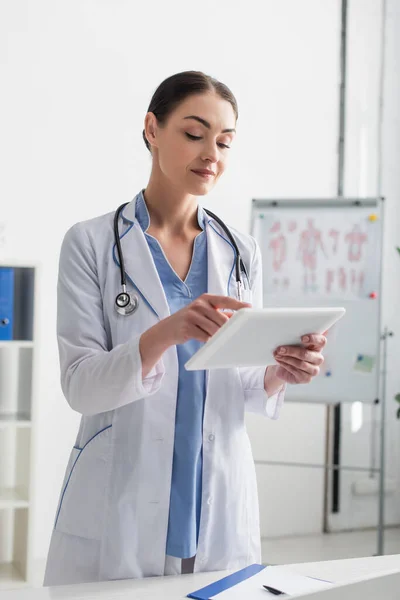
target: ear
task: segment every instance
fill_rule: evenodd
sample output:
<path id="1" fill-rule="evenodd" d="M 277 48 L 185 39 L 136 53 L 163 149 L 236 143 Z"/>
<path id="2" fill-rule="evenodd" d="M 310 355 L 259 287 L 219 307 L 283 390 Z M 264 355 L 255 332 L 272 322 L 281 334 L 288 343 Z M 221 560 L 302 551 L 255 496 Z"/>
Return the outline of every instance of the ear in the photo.
<path id="1" fill-rule="evenodd" d="M 156 117 L 151 111 L 146 114 L 144 125 L 145 135 L 150 145 L 157 147 L 157 135 L 158 125 Z"/>

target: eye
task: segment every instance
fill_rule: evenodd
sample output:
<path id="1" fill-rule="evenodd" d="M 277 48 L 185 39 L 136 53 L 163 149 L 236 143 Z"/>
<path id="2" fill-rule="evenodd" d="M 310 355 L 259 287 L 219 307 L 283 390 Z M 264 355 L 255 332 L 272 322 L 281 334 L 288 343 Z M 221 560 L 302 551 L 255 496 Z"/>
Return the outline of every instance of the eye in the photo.
<path id="1" fill-rule="evenodd" d="M 185 134 L 190 140 L 197 141 L 203 139 L 201 136 L 196 136 L 191 134 L 187 132 L 185 132 Z M 225 149 L 229 149 L 230 147 L 230 146 L 219 141 L 218 146 Z"/>
<path id="2" fill-rule="evenodd" d="M 187 132 L 185 132 L 185 134 L 189 139 L 194 140 L 198 140 L 202 139 L 201 136 L 195 136 L 191 134 L 190 134 Z"/>

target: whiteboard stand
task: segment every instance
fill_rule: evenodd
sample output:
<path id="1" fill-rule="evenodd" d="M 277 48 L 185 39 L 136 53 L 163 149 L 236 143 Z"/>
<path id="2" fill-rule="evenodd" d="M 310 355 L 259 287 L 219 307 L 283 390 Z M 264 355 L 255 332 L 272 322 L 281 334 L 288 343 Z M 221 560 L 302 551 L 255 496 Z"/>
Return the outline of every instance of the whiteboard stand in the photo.
<path id="1" fill-rule="evenodd" d="M 384 524 L 385 502 L 385 489 L 386 445 L 386 403 L 387 405 L 386 392 L 387 362 L 388 338 L 393 336 L 393 332 L 389 331 L 387 327 L 385 327 L 382 337 L 383 347 L 383 356 L 381 377 L 382 377 L 381 413 L 380 430 L 380 458 L 379 481 L 379 506 L 378 529 L 378 542 L 377 555 L 384 555 Z"/>
<path id="2" fill-rule="evenodd" d="M 327 457 L 325 464 L 307 464 L 294 462 L 258 461 L 264 464 L 316 468 L 334 472 L 353 471 L 379 473 L 377 555 L 383 554 L 384 538 L 384 514 L 385 492 L 384 486 L 386 421 L 386 369 L 387 337 L 392 334 L 386 330 L 382 334 L 381 315 L 383 210 L 383 198 L 351 198 L 336 197 L 309 199 L 252 199 L 251 232 L 260 246 L 263 264 L 263 289 L 264 307 L 283 306 L 345 306 L 347 313 L 343 323 L 339 323 L 335 338 L 325 352 L 326 363 L 332 363 L 332 378 L 326 372 L 307 386 L 293 386 L 287 394 L 287 402 L 323 403 L 331 407 L 356 402 L 373 405 L 378 402 L 381 406 L 379 443 L 381 452 L 379 468 L 344 466 Z M 374 368 L 363 377 L 354 360 L 361 349 L 365 358 L 374 359 Z M 381 371 L 381 357 L 383 343 L 383 362 Z M 335 372 L 341 375 L 335 378 Z"/>

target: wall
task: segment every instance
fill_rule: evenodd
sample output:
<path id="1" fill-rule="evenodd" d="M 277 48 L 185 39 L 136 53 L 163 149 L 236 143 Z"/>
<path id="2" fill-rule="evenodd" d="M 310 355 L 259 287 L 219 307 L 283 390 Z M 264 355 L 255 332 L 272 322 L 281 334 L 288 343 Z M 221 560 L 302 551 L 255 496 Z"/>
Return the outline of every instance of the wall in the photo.
<path id="1" fill-rule="evenodd" d="M 399 466 L 400 458 L 400 421 L 394 417 L 399 405 L 393 402 L 394 396 L 400 392 L 400 375 L 398 358 L 400 354 L 400 316 L 398 307 L 400 306 L 400 258 L 394 247 L 400 246 L 400 212 L 399 208 L 400 188 L 399 172 L 400 156 L 400 81 L 398 73 L 398 58 L 400 54 L 400 4 L 395 0 L 387 0 L 387 8 L 383 113 L 382 168 L 382 192 L 386 199 L 385 254 L 383 273 L 383 324 L 394 332 L 394 336 L 389 342 L 387 384 L 388 414 L 388 436 L 386 449 L 387 463 L 387 477 L 396 482 L 396 494 L 386 502 L 386 519 L 400 523 L 400 471 Z"/>
<path id="2" fill-rule="evenodd" d="M 345 176 L 344 193 L 350 196 L 384 196 L 384 227 L 382 293 L 382 328 L 386 326 L 395 332 L 399 330 L 400 320 L 397 310 L 399 290 L 398 281 L 400 262 L 394 247 L 398 244 L 399 209 L 398 204 L 399 182 L 394 170 L 399 157 L 399 88 L 396 64 L 399 48 L 397 39 L 400 22 L 400 8 L 397 0 L 379 1 L 352 0 L 349 4 L 349 27 L 347 105 L 346 123 Z M 346 470 L 341 477 L 341 511 L 329 518 L 329 527 L 331 531 L 376 526 L 378 518 L 377 490 L 370 480 L 377 480 L 379 476 Z M 399 423 L 395 418 L 396 405 L 392 400 L 400 385 L 396 360 L 399 343 L 396 336 L 389 341 L 386 405 L 387 409 L 386 429 L 387 433 L 386 453 L 387 459 L 386 477 L 389 488 L 385 502 L 385 524 L 392 525 L 400 523 Z M 356 433 L 352 432 L 352 405 L 343 405 L 342 424 L 342 443 L 341 458 L 342 464 L 369 467 L 379 467 L 380 455 L 379 448 L 380 408 L 363 407 L 363 427 Z M 354 486 L 368 483 L 369 494 L 361 495 L 354 492 Z M 382 26 L 384 26 L 384 40 L 382 49 Z M 382 19 L 384 11 L 386 16 L 383 23 Z"/>
<path id="3" fill-rule="evenodd" d="M 56 279 L 59 250 L 63 235 L 70 224 L 114 209 L 146 185 L 150 162 L 141 138 L 142 123 L 151 94 L 162 79 L 177 71 L 200 68 L 227 83 L 237 96 L 240 111 L 239 130 L 228 173 L 204 203 L 235 227 L 247 229 L 250 221 L 250 201 L 252 197 L 333 196 L 336 191 L 340 3 L 336 0 L 203 1 L 200 12 L 181 0 L 153 3 L 151 13 L 146 3 L 104 0 L 38 1 L 18 0 L 3 4 L 0 26 L 0 79 L 8 92 L 2 99 L 0 160 L 5 172 L 0 181 L 5 242 L 0 250 L 0 259 L 39 260 L 42 267 L 39 318 L 40 343 L 37 395 L 33 553 L 38 558 L 46 556 L 56 504 L 69 450 L 73 442 L 80 417 L 69 409 L 60 391 L 55 330 Z M 321 472 L 310 473 L 307 493 L 301 485 L 305 474 L 259 468 L 263 535 L 321 530 L 323 481 Z M 323 459 L 325 416 L 324 407 L 286 406 L 281 422 L 249 423 L 256 457 L 296 456 L 306 461 Z"/>

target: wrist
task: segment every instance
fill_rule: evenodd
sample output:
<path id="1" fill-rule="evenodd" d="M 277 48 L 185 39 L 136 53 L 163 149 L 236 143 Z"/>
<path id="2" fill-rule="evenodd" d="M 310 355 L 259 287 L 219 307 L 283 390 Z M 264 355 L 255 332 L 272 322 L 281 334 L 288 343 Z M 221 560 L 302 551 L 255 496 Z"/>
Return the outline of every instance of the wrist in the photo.
<path id="1" fill-rule="evenodd" d="M 269 397 L 273 395 L 279 391 L 285 382 L 277 376 L 278 365 L 271 365 L 266 368 L 264 378 L 264 388 L 266 392 Z"/>
<path id="2" fill-rule="evenodd" d="M 173 331 L 171 331 L 169 317 L 163 319 L 158 323 L 152 327 L 143 334 L 144 335 L 148 334 L 148 343 L 158 350 L 163 353 L 171 346 L 175 345 L 176 342 L 173 336 Z"/>
<path id="3" fill-rule="evenodd" d="M 139 350 L 142 366 L 142 378 L 146 377 L 171 344 L 169 338 L 165 335 L 163 325 L 163 320 L 147 330 L 140 336 L 139 345 Z"/>

